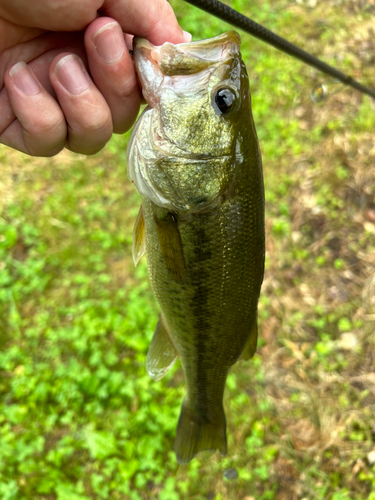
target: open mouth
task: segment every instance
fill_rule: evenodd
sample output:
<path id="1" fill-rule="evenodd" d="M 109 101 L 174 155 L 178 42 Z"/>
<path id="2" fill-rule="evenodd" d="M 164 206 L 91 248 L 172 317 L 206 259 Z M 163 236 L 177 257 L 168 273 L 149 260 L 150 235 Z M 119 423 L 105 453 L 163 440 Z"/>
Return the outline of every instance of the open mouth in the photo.
<path id="1" fill-rule="evenodd" d="M 231 31 L 210 39 L 174 45 L 168 42 L 160 46 L 155 46 L 145 39 L 135 37 L 133 51 L 135 66 L 142 88 L 143 96 L 150 107 L 154 107 L 158 103 L 162 85 L 165 79 L 190 75 L 194 75 L 213 67 L 231 57 L 235 54 L 239 54 L 240 46 L 240 37 L 236 32 Z"/>

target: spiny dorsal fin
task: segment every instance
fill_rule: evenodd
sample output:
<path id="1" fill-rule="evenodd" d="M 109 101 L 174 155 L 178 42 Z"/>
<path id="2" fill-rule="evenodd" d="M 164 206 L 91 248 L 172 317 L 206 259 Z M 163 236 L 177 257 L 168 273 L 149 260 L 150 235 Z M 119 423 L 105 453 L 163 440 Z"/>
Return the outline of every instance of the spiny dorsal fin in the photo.
<path id="1" fill-rule="evenodd" d="M 146 369 L 151 378 L 155 380 L 159 380 L 164 377 L 164 376 L 174 364 L 178 356 L 177 352 L 171 340 L 164 324 L 162 315 L 160 315 L 149 349 L 146 360 Z"/>
<path id="2" fill-rule="evenodd" d="M 250 332 L 250 334 L 247 342 L 243 350 L 239 359 L 248 360 L 252 358 L 256 351 L 258 334 L 257 320 L 255 320 Z"/>
<path id="3" fill-rule="evenodd" d="M 186 275 L 185 261 L 183 251 L 181 238 L 178 226 L 178 222 L 176 216 L 168 211 L 163 217 L 159 217 L 154 213 L 154 218 L 159 242 L 161 250 L 167 269 L 171 272 L 178 283 L 184 283 Z"/>
<path id="4" fill-rule="evenodd" d="M 145 226 L 143 212 L 143 208 L 141 204 L 136 220 L 133 231 L 132 248 L 132 252 L 133 260 L 136 267 L 138 263 L 145 251 Z"/>

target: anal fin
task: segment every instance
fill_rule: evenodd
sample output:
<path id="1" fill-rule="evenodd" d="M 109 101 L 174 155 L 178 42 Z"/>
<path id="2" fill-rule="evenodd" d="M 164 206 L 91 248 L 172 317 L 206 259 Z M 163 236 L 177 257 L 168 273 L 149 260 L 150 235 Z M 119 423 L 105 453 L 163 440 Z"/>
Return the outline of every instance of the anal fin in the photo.
<path id="1" fill-rule="evenodd" d="M 143 212 L 143 208 L 141 204 L 136 220 L 133 231 L 132 246 L 132 251 L 133 261 L 136 267 L 145 250 L 145 226 Z"/>
<path id="2" fill-rule="evenodd" d="M 190 409 L 185 399 L 182 405 L 181 412 L 177 428 L 175 443 L 175 450 L 177 461 L 181 464 L 190 462 L 198 452 L 206 450 L 214 451 L 219 450 L 224 456 L 227 452 L 226 425 L 224 410 L 222 407 L 218 410 L 215 422 L 208 422 Z"/>
<path id="3" fill-rule="evenodd" d="M 164 324 L 162 315 L 160 314 L 159 320 L 156 327 L 154 335 L 150 344 L 146 360 L 146 368 L 149 375 L 155 380 L 159 380 L 164 377 L 175 362 L 178 356 L 177 352 L 170 338 L 167 330 Z"/>
<path id="4" fill-rule="evenodd" d="M 255 320 L 253 325 L 251 329 L 249 337 L 241 354 L 239 359 L 246 360 L 248 360 L 252 358 L 256 351 L 257 345 L 258 333 L 257 320 Z"/>

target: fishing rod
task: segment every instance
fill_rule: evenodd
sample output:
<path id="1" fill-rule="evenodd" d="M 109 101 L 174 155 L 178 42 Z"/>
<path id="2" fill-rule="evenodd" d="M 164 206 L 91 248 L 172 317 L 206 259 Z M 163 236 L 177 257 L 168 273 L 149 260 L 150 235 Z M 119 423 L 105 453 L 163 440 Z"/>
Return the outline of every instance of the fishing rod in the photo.
<path id="1" fill-rule="evenodd" d="M 292 56 L 332 77 L 341 82 L 345 85 L 350 86 L 363 93 L 375 99 L 375 91 L 363 85 L 352 78 L 295 45 L 230 7 L 217 0 L 184 0 L 187 2 L 217 17 L 230 24 L 239 28 L 257 38 Z"/>

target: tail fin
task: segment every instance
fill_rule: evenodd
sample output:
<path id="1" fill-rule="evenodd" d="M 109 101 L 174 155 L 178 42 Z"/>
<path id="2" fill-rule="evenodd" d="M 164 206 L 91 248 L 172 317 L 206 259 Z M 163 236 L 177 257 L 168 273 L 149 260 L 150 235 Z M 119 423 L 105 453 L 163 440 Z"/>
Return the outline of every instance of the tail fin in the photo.
<path id="1" fill-rule="evenodd" d="M 223 454 L 227 454 L 226 424 L 224 410 L 222 407 L 214 422 L 209 422 L 203 419 L 191 410 L 184 400 L 177 428 L 175 443 L 175 451 L 178 463 L 188 463 L 199 452 L 205 450 L 209 450 L 213 451 L 218 449 Z"/>

